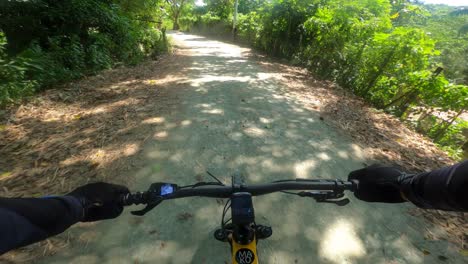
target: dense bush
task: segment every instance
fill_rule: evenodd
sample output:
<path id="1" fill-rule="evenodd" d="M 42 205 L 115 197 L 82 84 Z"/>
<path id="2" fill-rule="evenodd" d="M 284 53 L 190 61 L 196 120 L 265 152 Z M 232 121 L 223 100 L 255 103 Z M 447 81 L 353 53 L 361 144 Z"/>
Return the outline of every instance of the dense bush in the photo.
<path id="1" fill-rule="evenodd" d="M 4 105 L 40 89 L 44 89 L 51 85 L 101 71 L 113 67 L 116 63 L 135 64 L 147 56 L 155 56 L 167 49 L 166 39 L 163 32 L 155 28 L 156 23 L 149 19 L 139 19 L 146 7 L 125 1 L 97 0 L 32 0 L 30 1 L 1 1 L 0 6 L 0 33 L 0 64 L 1 68 L 0 73 L 1 90 L 0 95 L 0 105 Z"/>

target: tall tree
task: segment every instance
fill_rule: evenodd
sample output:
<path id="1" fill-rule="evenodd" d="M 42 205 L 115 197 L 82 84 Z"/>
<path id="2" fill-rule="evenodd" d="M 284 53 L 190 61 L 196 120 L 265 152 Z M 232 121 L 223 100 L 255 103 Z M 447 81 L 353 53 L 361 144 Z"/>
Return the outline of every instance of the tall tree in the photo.
<path id="1" fill-rule="evenodd" d="M 234 8 L 234 0 L 204 0 L 207 5 L 207 10 L 222 19 L 226 19 L 230 17 L 231 14 L 233 14 Z"/>
<path id="2" fill-rule="evenodd" d="M 194 0 L 166 0 L 166 1 L 169 6 L 169 13 L 171 17 L 173 24 L 173 29 L 175 30 L 179 30 L 180 28 L 179 20 L 186 8 L 193 4 Z"/>

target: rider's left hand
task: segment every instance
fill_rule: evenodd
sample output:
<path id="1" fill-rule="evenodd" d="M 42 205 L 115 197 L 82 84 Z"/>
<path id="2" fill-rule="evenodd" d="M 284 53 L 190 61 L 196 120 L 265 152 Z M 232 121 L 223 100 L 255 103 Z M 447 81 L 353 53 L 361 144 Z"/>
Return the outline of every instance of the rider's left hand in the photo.
<path id="1" fill-rule="evenodd" d="M 70 196 L 77 198 L 83 206 L 84 210 L 84 215 L 81 221 L 86 222 L 108 219 L 116 218 L 122 213 L 123 209 L 120 199 L 122 195 L 129 193 L 128 187 L 101 182 L 89 184 L 79 187 L 68 194 Z"/>

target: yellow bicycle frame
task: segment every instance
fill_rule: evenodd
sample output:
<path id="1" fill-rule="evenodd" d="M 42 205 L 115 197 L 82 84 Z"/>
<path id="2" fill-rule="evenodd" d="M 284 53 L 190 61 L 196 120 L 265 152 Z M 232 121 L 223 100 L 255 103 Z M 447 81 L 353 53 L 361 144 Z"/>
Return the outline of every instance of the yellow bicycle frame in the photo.
<path id="1" fill-rule="evenodd" d="M 257 240 L 256 238 L 252 240 L 252 242 L 246 245 L 238 244 L 235 240 L 231 238 L 230 241 L 231 245 L 232 259 L 232 263 L 235 264 L 257 264 L 259 263 L 258 259 L 257 250 Z"/>

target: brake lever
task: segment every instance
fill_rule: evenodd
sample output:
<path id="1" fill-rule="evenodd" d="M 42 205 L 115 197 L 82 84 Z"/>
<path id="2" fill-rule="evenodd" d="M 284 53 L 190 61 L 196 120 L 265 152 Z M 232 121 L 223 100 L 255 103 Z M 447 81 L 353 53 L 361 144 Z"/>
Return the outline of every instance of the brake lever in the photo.
<path id="1" fill-rule="evenodd" d="M 344 197 L 344 193 L 343 192 L 327 191 L 303 191 L 296 194 L 302 197 L 311 197 L 317 200 L 322 200 L 335 199 Z"/>
<path id="2" fill-rule="evenodd" d="M 161 197 L 160 199 L 153 202 L 147 204 L 146 207 L 141 210 L 135 211 L 131 211 L 132 216 L 133 215 L 140 216 L 146 215 L 145 214 L 153 209 L 163 201 L 163 200 Z"/>
<path id="3" fill-rule="evenodd" d="M 349 204 L 350 200 L 347 198 L 341 199 L 339 199 L 344 197 L 344 193 L 342 192 L 330 191 L 303 191 L 296 194 L 302 197 L 309 197 L 313 198 L 316 202 L 321 203 L 331 203 L 335 204 L 339 206 L 344 206 L 348 204 Z"/>
<path id="4" fill-rule="evenodd" d="M 345 199 L 335 200 L 320 200 L 314 199 L 317 201 L 315 202 L 322 203 L 330 203 L 334 204 L 338 206 L 344 206 L 350 203 L 350 200 L 347 198 L 343 198 Z"/>

